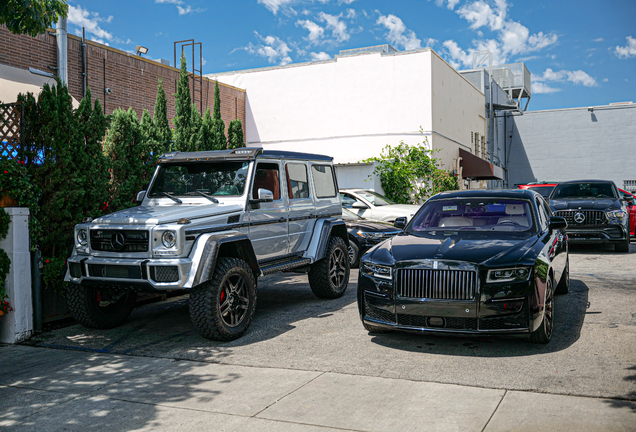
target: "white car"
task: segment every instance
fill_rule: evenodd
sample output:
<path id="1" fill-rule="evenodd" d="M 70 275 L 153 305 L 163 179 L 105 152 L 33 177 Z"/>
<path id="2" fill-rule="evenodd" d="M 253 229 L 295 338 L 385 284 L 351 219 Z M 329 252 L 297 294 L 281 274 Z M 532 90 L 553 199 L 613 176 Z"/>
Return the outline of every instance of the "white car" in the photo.
<path id="1" fill-rule="evenodd" d="M 376 192 L 362 189 L 340 189 L 340 195 L 343 207 L 366 219 L 378 221 L 394 222 L 397 217 L 406 217 L 408 222 L 419 209 L 420 205 L 396 204 L 388 198 Z"/>

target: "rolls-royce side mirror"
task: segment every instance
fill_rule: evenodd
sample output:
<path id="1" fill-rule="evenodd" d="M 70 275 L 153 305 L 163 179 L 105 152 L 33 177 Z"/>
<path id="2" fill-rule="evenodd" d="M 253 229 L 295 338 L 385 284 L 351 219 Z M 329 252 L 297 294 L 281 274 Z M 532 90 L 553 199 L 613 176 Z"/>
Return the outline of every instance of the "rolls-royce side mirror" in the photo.
<path id="1" fill-rule="evenodd" d="M 356 201 L 356 202 L 352 204 L 351 208 L 358 209 L 367 209 L 370 207 L 365 204 L 359 201 Z"/>
<path id="2" fill-rule="evenodd" d="M 138 192 L 138 193 L 136 197 L 136 202 L 141 203 L 145 197 L 146 193 L 146 191 L 145 190 Z"/>
<path id="3" fill-rule="evenodd" d="M 549 226 L 550 230 L 554 230 L 563 229 L 567 228 L 567 222 L 564 217 L 555 216 L 551 216 L 549 220 Z"/>
<path id="4" fill-rule="evenodd" d="M 405 217 L 397 217 L 394 222 L 394 226 L 397 228 L 402 229 L 406 226 L 407 222 L 407 218 Z"/>

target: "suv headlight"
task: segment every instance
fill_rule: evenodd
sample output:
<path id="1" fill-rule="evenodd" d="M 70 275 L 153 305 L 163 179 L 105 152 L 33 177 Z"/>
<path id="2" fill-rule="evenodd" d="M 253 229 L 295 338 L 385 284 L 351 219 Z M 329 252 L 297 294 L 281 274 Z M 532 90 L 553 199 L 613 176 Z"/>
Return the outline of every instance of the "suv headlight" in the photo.
<path id="1" fill-rule="evenodd" d="M 82 246 L 87 246 L 88 244 L 88 237 L 86 229 L 79 229 L 77 232 L 76 239 L 78 244 Z"/>
<path id="2" fill-rule="evenodd" d="M 495 269 L 488 271 L 487 279 L 487 283 L 515 282 L 526 281 L 530 278 L 531 271 L 531 267 L 519 267 L 515 268 Z"/>
<path id="3" fill-rule="evenodd" d="M 607 218 L 616 219 L 621 219 L 625 216 L 625 212 L 622 210 L 615 210 L 611 211 L 607 211 L 606 214 L 609 217 Z"/>
<path id="4" fill-rule="evenodd" d="M 170 230 L 166 231 L 162 234 L 162 242 L 165 248 L 173 248 L 176 244 L 176 235 L 175 231 Z"/>
<path id="5" fill-rule="evenodd" d="M 358 231 L 356 234 L 365 239 L 372 240 L 377 240 L 382 238 L 383 234 L 382 232 L 370 232 Z"/>
<path id="6" fill-rule="evenodd" d="M 388 266 L 379 265 L 370 263 L 362 263 L 362 269 L 363 273 L 369 276 L 378 278 L 392 280 L 392 268 Z"/>

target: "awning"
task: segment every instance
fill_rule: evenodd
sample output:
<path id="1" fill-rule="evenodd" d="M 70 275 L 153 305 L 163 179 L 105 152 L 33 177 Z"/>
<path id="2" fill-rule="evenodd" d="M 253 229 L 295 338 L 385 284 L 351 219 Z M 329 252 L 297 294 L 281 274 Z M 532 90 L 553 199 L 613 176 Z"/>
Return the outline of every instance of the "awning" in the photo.
<path id="1" fill-rule="evenodd" d="M 459 162 L 462 168 L 462 177 L 464 178 L 476 180 L 503 180 L 504 176 L 503 169 L 467 151 L 460 148 L 459 151 L 459 156 L 463 159 Z"/>
<path id="2" fill-rule="evenodd" d="M 57 81 L 53 78 L 36 74 L 26 70 L 4 65 L 0 65 L 0 102 L 5 103 L 12 103 L 17 101 L 18 94 L 30 92 L 37 96 L 41 91 L 43 86 L 47 83 L 51 86 L 55 86 Z M 79 102 L 74 98 L 72 98 L 72 104 L 76 110 L 79 106 Z"/>

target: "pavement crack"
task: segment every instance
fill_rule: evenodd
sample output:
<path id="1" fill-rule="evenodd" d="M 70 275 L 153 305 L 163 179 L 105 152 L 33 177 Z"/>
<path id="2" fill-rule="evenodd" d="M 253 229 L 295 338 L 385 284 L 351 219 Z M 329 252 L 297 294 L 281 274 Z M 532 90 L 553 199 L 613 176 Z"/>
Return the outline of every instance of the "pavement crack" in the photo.
<path id="1" fill-rule="evenodd" d="M 482 432 L 484 432 L 488 425 L 498 409 L 506 395 L 508 391 L 509 390 L 505 390 L 499 402 L 493 412 L 484 426 L 481 431 Z"/>
<path id="2" fill-rule="evenodd" d="M 272 403 L 253 415 L 251 417 L 255 418 L 269 408 L 288 396 L 296 392 L 314 381 L 320 377 L 326 374 L 328 372 L 324 372 L 320 373 L 315 377 L 305 383 L 301 385 L 297 388 L 289 392 L 281 397 L 277 399 Z"/>

